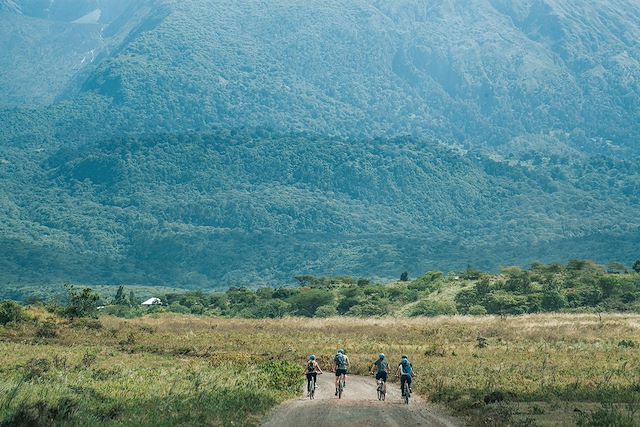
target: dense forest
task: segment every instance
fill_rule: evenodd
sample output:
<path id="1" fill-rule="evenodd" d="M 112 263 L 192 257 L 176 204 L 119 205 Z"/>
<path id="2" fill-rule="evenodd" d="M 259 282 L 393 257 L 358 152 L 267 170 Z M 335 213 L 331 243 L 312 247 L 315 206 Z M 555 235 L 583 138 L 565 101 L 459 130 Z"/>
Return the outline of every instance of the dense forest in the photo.
<path id="1" fill-rule="evenodd" d="M 538 260 L 546 262 L 599 254 L 598 261 L 607 262 L 618 259 L 630 264 L 639 239 L 640 165 L 635 161 L 534 155 L 526 159 L 502 158 L 452 149 L 439 143 L 411 138 L 364 140 L 321 139 L 308 136 L 261 138 L 222 132 L 217 134 L 164 135 L 113 139 L 67 148 L 11 151 L 0 173 L 3 238 L 2 279 L 5 283 L 65 282 L 151 284 L 184 287 L 272 283 L 300 274 L 396 277 L 398 270 L 420 271 L 462 269 L 468 264 L 493 271 L 502 265 L 522 265 Z"/>
<path id="2" fill-rule="evenodd" d="M 469 265 L 496 273 L 502 266 L 587 258 L 605 264 L 616 259 L 631 264 L 640 241 L 640 169 L 638 159 L 638 46 L 638 5 L 628 1 L 577 3 L 573 0 L 510 2 L 500 1 L 450 2 L 309 1 L 302 6 L 289 0 L 260 5 L 249 2 L 173 0 L 66 0 L 48 4 L 19 0 L 2 0 L 0 10 L 0 285 L 81 283 L 150 285 L 191 288 L 285 283 L 294 275 L 396 277 L 399 271 L 460 270 Z"/>

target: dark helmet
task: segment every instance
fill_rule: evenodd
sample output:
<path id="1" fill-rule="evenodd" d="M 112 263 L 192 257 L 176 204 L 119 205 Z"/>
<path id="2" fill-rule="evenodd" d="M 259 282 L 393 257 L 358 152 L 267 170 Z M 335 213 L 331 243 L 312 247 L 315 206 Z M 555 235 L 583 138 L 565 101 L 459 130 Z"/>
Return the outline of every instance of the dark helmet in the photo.
<path id="1" fill-rule="evenodd" d="M 381 359 L 381 360 L 385 358 L 385 355 L 382 353 L 379 354 L 379 359 Z"/>
<path id="2" fill-rule="evenodd" d="M 316 358 L 316 356 L 314 355 L 310 355 L 309 358 L 309 360 L 314 361 Z"/>

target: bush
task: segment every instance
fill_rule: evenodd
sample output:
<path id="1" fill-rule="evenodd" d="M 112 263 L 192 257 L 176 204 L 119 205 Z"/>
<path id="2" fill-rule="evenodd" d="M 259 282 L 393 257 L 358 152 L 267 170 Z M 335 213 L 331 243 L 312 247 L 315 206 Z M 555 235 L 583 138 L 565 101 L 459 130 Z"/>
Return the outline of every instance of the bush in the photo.
<path id="1" fill-rule="evenodd" d="M 53 404 L 41 400 L 34 403 L 28 403 L 23 401 L 16 409 L 11 416 L 4 420 L 0 424 L 1 427 L 8 426 L 28 426 L 33 427 L 57 425 L 62 425 L 73 416 L 78 409 L 78 403 L 68 398 L 64 397 Z"/>
<path id="2" fill-rule="evenodd" d="M 337 314 L 337 310 L 335 306 L 333 305 L 323 305 L 318 308 L 315 313 L 316 318 L 317 317 L 329 317 L 336 316 Z"/>
<path id="3" fill-rule="evenodd" d="M 302 381 L 301 378 L 301 369 L 299 365 L 289 361 L 269 361 L 258 366 L 259 377 L 261 377 L 261 383 L 267 387 L 265 388 L 274 389 L 283 392 L 293 393 L 299 390 Z"/>
<path id="4" fill-rule="evenodd" d="M 348 316 L 360 317 L 375 316 L 381 316 L 386 315 L 388 311 L 386 305 L 381 303 L 367 302 L 366 302 L 352 306 L 346 314 Z"/>
<path id="5" fill-rule="evenodd" d="M 58 336 L 58 332 L 56 323 L 51 321 L 45 321 L 38 326 L 35 333 L 38 338 L 54 338 Z"/>
<path id="6" fill-rule="evenodd" d="M 485 307 L 481 305 L 474 305 L 469 308 L 468 313 L 468 314 L 473 315 L 486 315 L 487 311 Z"/>
<path id="7" fill-rule="evenodd" d="M 424 300 L 419 302 L 411 308 L 410 316 L 430 316 L 449 315 L 453 315 L 457 314 L 456 308 L 454 304 L 449 302 L 432 301 L 428 300 Z"/>
<path id="8" fill-rule="evenodd" d="M 632 414 L 623 412 L 612 405 L 603 405 L 603 407 L 587 413 L 580 413 L 577 418 L 577 425 L 580 427 L 632 427 L 636 425 Z"/>
<path id="9" fill-rule="evenodd" d="M 48 359 L 38 358 L 33 358 L 26 363 L 23 368 L 23 378 L 28 381 L 36 379 L 40 379 L 44 377 L 47 372 L 51 370 L 51 363 Z"/>
<path id="10" fill-rule="evenodd" d="M 7 300 L 0 303 L 0 324 L 5 325 L 11 322 L 16 323 L 22 321 L 25 317 L 24 312 L 21 306 L 13 301 Z"/>
<path id="11" fill-rule="evenodd" d="M 69 285 L 65 285 L 69 296 L 69 303 L 64 310 L 64 315 L 70 318 L 85 317 L 95 316 L 97 303 L 100 297 L 90 288 L 85 288 L 79 291 L 73 286 Z"/>

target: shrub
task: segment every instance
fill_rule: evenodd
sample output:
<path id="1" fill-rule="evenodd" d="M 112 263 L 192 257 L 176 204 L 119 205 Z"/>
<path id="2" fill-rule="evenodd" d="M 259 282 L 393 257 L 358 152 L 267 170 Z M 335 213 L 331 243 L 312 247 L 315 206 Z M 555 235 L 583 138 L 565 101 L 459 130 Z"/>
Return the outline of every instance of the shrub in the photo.
<path id="1" fill-rule="evenodd" d="M 367 302 L 352 306 L 345 315 L 358 317 L 377 316 L 382 316 L 388 313 L 387 308 L 385 304 L 370 302 Z"/>
<path id="2" fill-rule="evenodd" d="M 579 427 L 599 427 L 603 426 L 618 427 L 632 427 L 636 425 L 632 414 L 623 412 L 612 405 L 603 405 L 602 408 L 590 412 L 578 414 L 576 422 Z"/>
<path id="3" fill-rule="evenodd" d="M 85 317 L 95 316 L 96 308 L 99 296 L 89 288 L 85 288 L 79 291 L 72 285 L 65 285 L 69 296 L 69 303 L 64 310 L 64 315 L 70 318 Z"/>
<path id="4" fill-rule="evenodd" d="M 331 317 L 337 315 L 337 310 L 335 306 L 333 305 L 323 305 L 318 308 L 315 313 L 316 318 L 317 317 Z"/>
<path id="5" fill-rule="evenodd" d="M 301 383 L 301 369 L 299 365 L 289 361 L 280 361 L 271 361 L 260 364 L 258 367 L 259 374 L 266 388 L 271 388 L 283 392 L 295 392 L 299 390 Z"/>
<path id="6" fill-rule="evenodd" d="M 56 323 L 51 321 L 47 321 L 40 323 L 37 328 L 35 333 L 38 338 L 54 338 L 58 336 L 58 332 Z"/>
<path id="7" fill-rule="evenodd" d="M 468 314 L 473 315 L 486 315 L 487 311 L 485 307 L 481 305 L 474 305 L 468 308 Z"/>
<path id="8" fill-rule="evenodd" d="M 34 403 L 28 403 L 24 400 L 8 418 L 3 421 L 0 426 L 26 426 L 35 427 L 56 425 L 62 425 L 65 421 L 70 419 L 78 409 L 78 404 L 74 401 L 66 397 L 63 397 L 53 404 L 41 400 Z"/>
<path id="9" fill-rule="evenodd" d="M 453 315 L 457 314 L 456 308 L 453 303 L 437 301 L 424 300 L 419 302 L 411 308 L 410 316 L 430 316 L 449 315 Z"/>
<path id="10" fill-rule="evenodd" d="M 38 358 L 33 358 L 28 361 L 23 367 L 23 378 L 28 381 L 43 378 L 47 372 L 51 369 L 51 364 L 48 359 Z"/>
<path id="11" fill-rule="evenodd" d="M 0 324 L 5 325 L 11 322 L 16 323 L 24 319 L 25 317 L 24 312 L 21 306 L 13 301 L 7 300 L 0 303 Z"/>

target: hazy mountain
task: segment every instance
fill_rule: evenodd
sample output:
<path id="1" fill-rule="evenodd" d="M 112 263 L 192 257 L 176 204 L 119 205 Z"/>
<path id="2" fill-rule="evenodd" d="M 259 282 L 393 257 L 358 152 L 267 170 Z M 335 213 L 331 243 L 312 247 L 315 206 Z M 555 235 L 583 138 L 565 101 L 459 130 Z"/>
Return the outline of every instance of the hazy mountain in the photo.
<path id="1" fill-rule="evenodd" d="M 578 257 L 630 261 L 640 236 L 638 152 L 640 3 L 630 0 L 580 2 L 572 0 L 492 1 L 309 1 L 101 0 L 35 1 L 1 0 L 0 5 L 0 199 L 4 280 L 134 281 L 141 283 L 219 284 L 230 281 L 281 280 L 299 272 L 394 276 L 403 269 L 460 268 L 470 262 L 487 269 L 505 264 Z"/>

